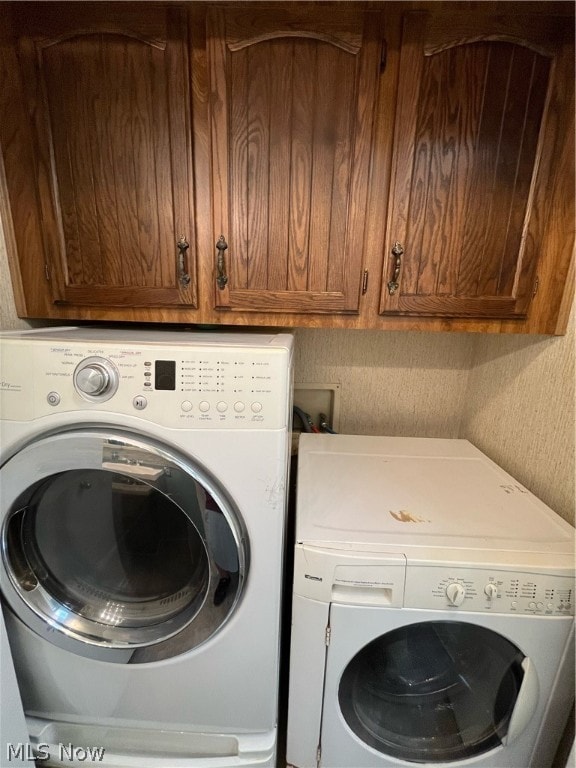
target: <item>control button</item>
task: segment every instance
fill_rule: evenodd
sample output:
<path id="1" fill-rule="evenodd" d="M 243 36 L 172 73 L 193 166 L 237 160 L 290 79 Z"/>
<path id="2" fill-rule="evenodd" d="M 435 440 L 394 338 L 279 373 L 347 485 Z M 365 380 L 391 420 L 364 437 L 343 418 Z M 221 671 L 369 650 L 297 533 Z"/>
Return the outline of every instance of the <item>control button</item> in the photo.
<path id="1" fill-rule="evenodd" d="M 260 413 L 262 409 L 262 404 L 259 402 L 254 402 L 251 404 L 251 408 L 254 413 Z"/>
<path id="2" fill-rule="evenodd" d="M 512 601 L 511 606 L 512 609 L 516 609 L 518 606 L 518 605 L 517 601 Z"/>
<path id="3" fill-rule="evenodd" d="M 150 371 L 145 371 L 144 376 L 148 378 L 152 376 L 152 375 Z"/>
<path id="4" fill-rule="evenodd" d="M 484 592 L 488 600 L 491 601 L 497 597 L 497 589 L 496 585 L 492 583 L 488 583 L 484 588 Z"/>
<path id="5" fill-rule="evenodd" d="M 218 402 L 216 407 L 219 412 L 222 413 L 226 412 L 228 408 L 228 404 L 223 401 L 219 401 L 221 402 Z"/>
<path id="6" fill-rule="evenodd" d="M 153 364 L 149 361 L 145 361 L 144 364 L 147 367 L 149 367 Z"/>
<path id="7" fill-rule="evenodd" d="M 553 610 L 554 606 L 552 603 L 548 603 L 547 606 L 547 610 Z"/>
<path id="8" fill-rule="evenodd" d="M 201 401 L 198 406 L 200 411 L 204 413 L 208 412 L 210 409 L 210 403 L 206 401 Z"/>
<path id="9" fill-rule="evenodd" d="M 187 412 L 191 411 L 193 406 L 191 402 L 187 400 L 186 400 L 181 403 L 181 407 L 182 411 Z"/>
<path id="10" fill-rule="evenodd" d="M 151 387 L 152 385 L 150 381 L 145 381 L 144 384 L 145 387 Z"/>
<path id="11" fill-rule="evenodd" d="M 49 405 L 53 406 L 57 406 L 60 402 L 61 399 L 59 394 L 55 391 L 51 391 L 47 396 L 47 401 Z"/>
<path id="12" fill-rule="evenodd" d="M 137 396 L 133 398 L 133 405 L 135 409 L 140 410 L 144 410 L 147 406 L 147 401 L 146 397 L 142 396 Z"/>
<path id="13" fill-rule="evenodd" d="M 446 589 L 446 595 L 448 600 L 452 605 L 456 606 L 460 606 L 463 602 L 466 595 L 466 591 L 463 585 L 459 583 L 451 583 Z"/>
<path id="14" fill-rule="evenodd" d="M 530 602 L 528 607 L 532 610 L 536 610 L 536 606 L 537 607 L 535 602 Z"/>
<path id="15" fill-rule="evenodd" d="M 238 413 L 242 413 L 245 409 L 245 405 L 242 401 L 238 401 L 234 403 L 234 410 Z"/>
<path id="16" fill-rule="evenodd" d="M 544 604 L 542 602 L 538 602 L 537 605 L 537 609 L 539 610 L 543 610 L 544 608 Z"/>

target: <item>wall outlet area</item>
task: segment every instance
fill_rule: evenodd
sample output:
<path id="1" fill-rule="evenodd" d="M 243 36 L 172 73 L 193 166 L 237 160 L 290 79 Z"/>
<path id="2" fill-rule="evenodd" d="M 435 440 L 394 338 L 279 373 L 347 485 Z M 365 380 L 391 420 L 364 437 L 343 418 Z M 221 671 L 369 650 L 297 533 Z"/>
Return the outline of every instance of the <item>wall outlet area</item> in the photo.
<path id="1" fill-rule="evenodd" d="M 340 384 L 330 383 L 294 383 L 294 406 L 309 416 L 313 424 L 319 431 L 323 431 L 321 422 L 325 416 L 327 425 L 334 431 L 339 431 L 340 425 Z M 293 433 L 297 435 L 302 431 L 306 431 L 299 417 L 295 415 L 293 422 Z"/>

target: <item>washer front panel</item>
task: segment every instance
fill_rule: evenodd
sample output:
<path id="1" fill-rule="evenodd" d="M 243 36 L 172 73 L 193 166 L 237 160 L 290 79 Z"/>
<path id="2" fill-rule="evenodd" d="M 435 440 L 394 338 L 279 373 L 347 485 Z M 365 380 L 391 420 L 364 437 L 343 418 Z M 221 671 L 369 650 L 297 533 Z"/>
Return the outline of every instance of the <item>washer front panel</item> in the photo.
<path id="1" fill-rule="evenodd" d="M 524 696 L 523 681 L 517 704 L 521 704 L 519 712 L 528 698 L 525 710 L 515 723 L 516 706 L 510 726 L 515 736 L 508 739 L 503 731 L 502 745 L 494 746 L 478 757 L 478 764 L 485 768 L 526 768 L 538 737 L 539 728 L 555 685 L 557 671 L 572 629 L 570 617 L 509 616 L 466 613 L 455 615 L 448 611 L 397 609 L 386 610 L 379 607 L 332 605 L 330 611 L 330 637 L 326 658 L 324 689 L 322 694 L 321 755 L 320 765 L 329 768 L 387 768 L 422 764 L 422 759 L 414 760 L 414 752 L 406 748 L 405 757 L 384 753 L 358 736 L 348 723 L 340 707 L 339 692 L 347 669 L 361 651 L 375 641 L 382 641 L 396 631 L 405 637 L 415 626 L 445 623 L 447 627 L 465 624 L 481 644 L 485 632 L 496 639 L 496 644 L 481 654 L 489 666 L 491 655 L 507 647 L 518 649 L 518 658 L 527 674 L 529 667 L 533 695 Z M 417 673 L 418 664 L 428 666 L 431 678 L 439 671 L 438 660 L 443 644 L 438 652 L 424 643 L 419 649 L 414 665 L 404 665 L 408 675 Z M 461 755 L 455 759 L 438 754 L 433 764 L 447 768 L 475 764 L 474 758 Z M 493 706 L 494 700 L 489 697 L 486 701 L 478 698 L 478 706 Z M 397 650 L 400 655 L 408 649 L 402 642 Z M 514 680 L 505 682 L 513 695 Z M 468 723 L 473 731 L 477 724 L 473 717 Z M 503 656 L 497 663 L 504 670 L 506 664 Z M 438 713 L 442 714 L 443 703 L 440 699 Z M 459 727 L 466 725 L 465 717 L 458 723 Z M 289 741 L 298 736 L 289 732 Z M 512 653 L 509 663 L 516 664 Z"/>

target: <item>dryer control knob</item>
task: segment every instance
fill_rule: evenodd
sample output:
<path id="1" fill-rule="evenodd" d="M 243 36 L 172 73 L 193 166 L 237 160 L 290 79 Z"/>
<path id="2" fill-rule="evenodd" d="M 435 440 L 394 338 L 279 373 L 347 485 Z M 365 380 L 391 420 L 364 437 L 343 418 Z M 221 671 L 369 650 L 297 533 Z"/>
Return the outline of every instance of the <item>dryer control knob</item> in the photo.
<path id="1" fill-rule="evenodd" d="M 466 591 L 464 586 L 461 584 L 456 582 L 448 585 L 446 589 L 446 595 L 448 600 L 450 604 L 456 606 L 460 606 L 463 602 L 466 595 Z"/>
<path id="2" fill-rule="evenodd" d="M 492 583 L 488 583 L 484 588 L 484 592 L 487 598 L 487 599 L 491 601 L 497 597 L 498 590 L 496 585 Z"/>
<path id="3" fill-rule="evenodd" d="M 74 373 L 74 385 L 79 394 L 87 399 L 100 401 L 108 399 L 114 394 L 118 386 L 118 375 L 115 366 L 108 360 L 101 358 L 87 358 L 78 365 Z"/>
<path id="4" fill-rule="evenodd" d="M 97 396 L 105 392 L 109 384 L 109 376 L 106 370 L 101 365 L 92 364 L 81 369 L 76 376 L 76 386 L 79 391 L 92 396 Z"/>

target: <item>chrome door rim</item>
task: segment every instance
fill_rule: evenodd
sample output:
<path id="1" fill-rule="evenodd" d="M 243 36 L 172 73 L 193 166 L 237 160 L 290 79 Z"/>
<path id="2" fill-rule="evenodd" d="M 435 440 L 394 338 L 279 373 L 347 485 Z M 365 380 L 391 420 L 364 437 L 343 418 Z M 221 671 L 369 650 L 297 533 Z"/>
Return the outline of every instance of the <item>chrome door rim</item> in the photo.
<path id="1" fill-rule="evenodd" d="M 206 605 L 208 596 L 218 580 L 215 562 L 201 516 L 187 501 L 188 493 L 183 492 L 182 487 L 195 488 L 197 483 L 209 492 L 224 516 L 234 540 L 238 561 L 238 581 L 233 598 L 218 612 L 211 607 L 211 624 L 200 632 L 192 633 L 194 646 L 203 642 L 217 632 L 235 610 L 242 593 L 248 566 L 248 547 L 244 526 L 238 511 L 213 478 L 189 458 L 151 438 L 120 429 L 92 426 L 48 433 L 38 437 L 6 461 L 0 470 L 3 488 L 2 499 L 1 553 L 3 569 L 16 599 L 9 600 L 13 610 L 26 624 L 31 624 L 26 607 L 40 620 L 79 643 L 121 649 L 139 649 L 157 644 L 164 649 L 159 659 L 173 655 L 165 643 L 190 626 Z M 72 612 L 38 583 L 24 587 L 13 566 L 7 535 L 10 520 L 22 510 L 13 508 L 16 501 L 40 481 L 73 469 L 96 469 L 120 474 L 146 484 L 165 496 L 180 509 L 197 532 L 205 548 L 210 568 L 207 583 L 186 610 L 159 624 L 134 627 L 98 622 Z"/>

